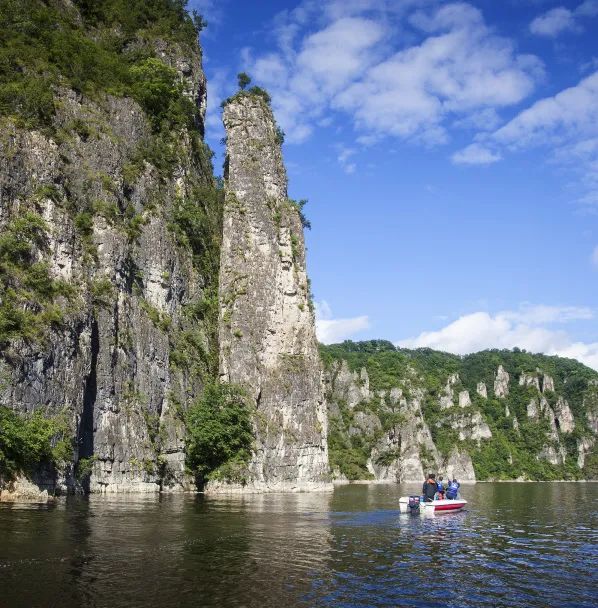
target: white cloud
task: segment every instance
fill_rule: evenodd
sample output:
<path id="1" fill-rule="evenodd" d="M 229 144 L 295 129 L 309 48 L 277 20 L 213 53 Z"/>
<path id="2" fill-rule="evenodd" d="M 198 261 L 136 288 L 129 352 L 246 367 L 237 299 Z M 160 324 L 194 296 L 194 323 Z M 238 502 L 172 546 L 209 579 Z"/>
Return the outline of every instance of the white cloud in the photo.
<path id="1" fill-rule="evenodd" d="M 554 37 L 565 31 L 579 32 L 583 29 L 580 23 L 581 18 L 588 17 L 593 17 L 598 15 L 598 0 L 587 0 L 573 10 L 563 7 L 557 7 L 547 11 L 533 20 L 530 25 L 530 31 L 534 34 L 541 36 Z"/>
<path id="2" fill-rule="evenodd" d="M 327 302 L 323 300 L 315 303 L 316 309 L 316 332 L 319 341 L 325 344 L 335 343 L 345 340 L 370 327 L 369 318 L 365 315 L 351 318 L 337 319 L 332 318 L 332 312 Z"/>
<path id="3" fill-rule="evenodd" d="M 530 93 L 534 86 L 534 71 L 538 65 L 525 58 L 521 63 L 514 54 L 511 42 L 493 35 L 485 25 L 480 12 L 467 4 L 450 4 L 427 16 L 420 14 L 414 22 L 430 35 L 419 45 L 402 50 L 368 69 L 360 81 L 354 83 L 333 100 L 332 105 L 351 112 L 358 127 L 370 132 L 420 140 L 426 143 L 443 143 L 447 138 L 445 122 L 448 117 L 467 115 L 490 106 L 500 107 L 517 103 Z"/>
<path id="4" fill-rule="evenodd" d="M 598 268 L 598 246 L 596 246 L 592 254 L 591 259 L 593 265 L 597 268 Z"/>
<path id="5" fill-rule="evenodd" d="M 469 157 L 475 161 L 476 157 L 497 160 L 505 149 L 513 151 L 539 146 L 550 146 L 549 160 L 568 167 L 578 176 L 576 188 L 581 188 L 578 203 L 587 208 L 598 208 L 598 71 L 581 80 L 576 86 L 567 88 L 553 96 L 538 100 L 491 134 L 480 132 L 475 138 L 476 142 L 453 155 L 454 162 L 466 162 Z"/>
<path id="6" fill-rule="evenodd" d="M 209 34 L 210 29 L 221 23 L 223 16 L 223 4 L 226 4 L 221 0 L 190 0 L 187 8 L 190 11 L 195 10 L 203 16 L 208 23 L 208 29 L 205 31 Z"/>
<path id="7" fill-rule="evenodd" d="M 453 127 L 461 128 L 474 129 L 485 131 L 491 131 L 497 128 L 502 121 L 494 108 L 486 108 L 482 110 L 474 112 L 453 122 Z"/>
<path id="8" fill-rule="evenodd" d="M 522 304 L 517 311 L 506 311 L 500 314 L 511 321 L 535 325 L 550 323 L 566 323 L 578 320 L 589 320 L 594 318 L 594 313 L 592 309 L 588 307 L 564 306 L 554 306 Z"/>
<path id="9" fill-rule="evenodd" d="M 338 149 L 337 161 L 345 173 L 350 174 L 354 173 L 356 169 L 356 164 L 350 160 L 356 153 L 356 149 L 347 147 L 340 145 Z"/>
<path id="10" fill-rule="evenodd" d="M 575 320 L 586 320 L 594 317 L 593 311 L 584 307 L 527 306 L 515 311 L 504 311 L 493 315 L 487 312 L 477 312 L 463 316 L 437 331 L 423 332 L 418 336 L 399 341 L 397 345 L 408 348 L 428 347 L 458 354 L 466 354 L 490 348 L 508 349 L 519 347 L 529 351 L 574 358 L 591 367 L 598 370 L 598 342 L 581 342 L 572 340 L 568 333 L 561 328 L 554 328 L 553 325 L 566 323 Z"/>
<path id="11" fill-rule="evenodd" d="M 207 136 L 214 139 L 220 139 L 224 134 L 221 117 L 221 110 L 220 105 L 223 99 L 227 97 L 230 91 L 227 92 L 227 86 L 230 86 L 228 70 L 220 69 L 209 72 L 207 93 L 206 126 Z"/>
<path id="12" fill-rule="evenodd" d="M 536 35 L 553 37 L 566 30 L 575 30 L 577 26 L 572 11 L 563 7 L 558 7 L 548 11 L 533 20 L 530 25 L 530 31 Z"/>
<path id="13" fill-rule="evenodd" d="M 389 135 L 434 144 L 448 140 L 447 128 L 455 121 L 471 119 L 471 123 L 496 122 L 495 108 L 516 104 L 532 92 L 536 82 L 542 75 L 542 64 L 536 57 L 516 54 L 511 40 L 498 36 L 486 25 L 481 12 L 470 4 L 457 2 L 440 5 L 432 0 L 404 0 L 393 2 L 381 0 L 323 1 L 304 0 L 295 10 L 282 12 L 274 22 L 278 48 L 276 52 L 255 56 L 244 52 L 244 68 L 271 91 L 275 113 L 290 143 L 305 141 L 323 118 L 335 111 L 347 113 L 352 119 L 362 139 L 372 141 Z"/>
<path id="14" fill-rule="evenodd" d="M 498 142 L 514 147 L 524 147 L 535 144 L 549 143 L 569 140 L 573 136 L 582 134 L 586 136 L 590 133 L 598 133 L 598 70 L 591 75 L 584 79 L 576 86 L 565 89 L 554 96 L 537 101 L 529 108 L 523 111 L 505 125 L 495 132 L 493 138 Z"/>
<path id="15" fill-rule="evenodd" d="M 454 153 L 451 158 L 455 164 L 486 165 L 498 162 L 502 158 L 500 154 L 492 151 L 477 143 L 474 143 L 461 150 Z"/>
<path id="16" fill-rule="evenodd" d="M 580 16 L 593 17 L 598 15 L 598 0 L 586 0 L 575 10 L 576 14 Z"/>

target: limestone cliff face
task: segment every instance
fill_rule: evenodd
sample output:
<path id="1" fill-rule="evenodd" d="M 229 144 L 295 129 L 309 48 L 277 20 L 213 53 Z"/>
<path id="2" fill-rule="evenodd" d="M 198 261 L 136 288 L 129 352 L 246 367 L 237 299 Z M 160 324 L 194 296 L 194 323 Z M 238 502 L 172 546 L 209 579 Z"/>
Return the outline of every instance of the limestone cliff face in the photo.
<path id="1" fill-rule="evenodd" d="M 369 478 L 388 481 L 420 481 L 428 469 L 466 481 L 497 478 L 506 479 L 595 478 L 598 395 L 596 373 L 580 364 L 576 368 L 566 361 L 560 362 L 534 355 L 492 351 L 461 358 L 426 350 L 412 351 L 398 349 L 388 342 L 375 341 L 321 346 L 326 367 L 331 467 L 336 478 L 362 479 Z M 554 377 L 536 367 L 534 362 L 549 365 Z"/>
<path id="2" fill-rule="evenodd" d="M 2 345 L 0 356 L 0 403 L 20 412 L 42 411 L 47 415 L 65 416 L 73 446 L 73 458 L 58 470 L 41 470 L 37 480 L 50 490 L 85 489 L 97 492 L 180 490 L 190 486 L 184 471 L 184 429 L 179 410 L 201 389 L 201 380 L 182 362 L 175 366 L 172 355 L 183 332 L 190 330 L 206 352 L 216 346 L 201 320 L 191 325 L 187 307 L 200 301 L 215 278 L 197 270 L 190 249 L 181 245 L 172 226 L 177 204 L 195 197 L 197 189 L 212 187 L 211 165 L 198 136 L 202 132 L 206 90 L 199 47 L 189 50 L 158 40 L 155 55 L 177 70 L 177 78 L 196 108 L 194 128 L 181 128 L 169 170 L 165 172 L 152 157 L 142 156 L 149 144 L 157 142 L 147 115 L 132 98 L 106 96 L 100 103 L 67 89 L 57 93 L 56 112 L 50 132 L 23 129 L 15 122 L 5 121 L 0 142 L 0 228 L 5 229 L 28 212 L 45 220 L 44 240 L 33 247 L 31 259 L 47 264 L 51 280 L 61 279 L 73 289 L 69 300 L 58 301 L 62 318 L 51 325 L 40 340 L 17 337 Z M 217 213 L 196 197 L 195 204 L 218 225 Z M 85 472 L 77 469 L 85 461 Z"/>
<path id="3" fill-rule="evenodd" d="M 259 95 L 241 92 L 225 105 L 223 120 L 227 135 L 227 153 L 225 171 L 225 203 L 219 292 L 220 312 L 220 371 L 222 380 L 245 387 L 256 407 L 255 427 L 256 441 L 252 460 L 249 466 L 249 490 L 298 490 L 325 487 L 328 482 L 327 421 L 313 311 L 311 307 L 306 267 L 302 220 L 298 208 L 287 196 L 287 179 L 274 117 L 267 102 Z"/>
<path id="4" fill-rule="evenodd" d="M 470 456 L 464 451 L 454 449 L 444 457 L 437 448 L 423 411 L 423 405 L 427 396 L 414 369 L 408 366 L 404 378 L 397 378 L 397 386 L 388 390 L 370 391 L 370 379 L 366 368 L 351 372 L 346 361 L 334 361 L 326 375 L 327 397 L 331 437 L 335 448 L 331 457 L 334 478 L 345 480 L 346 463 L 337 463 L 338 449 L 344 450 L 354 443 L 364 453 L 366 470 L 373 479 L 392 482 L 421 482 L 428 472 L 437 470 L 457 476 L 461 481 L 471 482 L 476 480 Z M 461 391 L 459 395 L 461 405 L 453 404 L 454 392 L 453 388 L 459 381 L 458 373 L 449 377 L 440 395 L 439 408 L 447 411 L 444 415 L 457 414 L 458 421 L 465 427 L 463 416 L 468 417 L 468 411 L 461 411 L 471 405 Z M 354 469 L 355 476 L 359 478 L 359 469 Z M 448 423 L 444 419 L 438 426 Z M 339 457 L 344 458 L 342 450 Z"/>

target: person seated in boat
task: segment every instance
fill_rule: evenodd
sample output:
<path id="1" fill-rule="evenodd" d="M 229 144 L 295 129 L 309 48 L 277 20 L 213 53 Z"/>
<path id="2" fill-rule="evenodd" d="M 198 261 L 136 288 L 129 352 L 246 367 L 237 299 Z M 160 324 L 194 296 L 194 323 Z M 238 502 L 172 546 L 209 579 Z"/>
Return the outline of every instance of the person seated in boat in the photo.
<path id="1" fill-rule="evenodd" d="M 442 476 L 440 476 L 437 483 L 437 499 L 440 500 L 444 499 L 445 495 L 445 489 Z"/>
<path id="2" fill-rule="evenodd" d="M 435 474 L 430 473 L 422 488 L 422 493 L 424 497 L 424 502 L 431 502 L 434 500 L 437 490 L 437 484 L 435 478 Z"/>
<path id="3" fill-rule="evenodd" d="M 453 480 L 449 482 L 448 487 L 446 493 L 446 498 L 451 500 L 455 500 L 457 498 L 460 485 L 456 479 L 453 479 Z"/>

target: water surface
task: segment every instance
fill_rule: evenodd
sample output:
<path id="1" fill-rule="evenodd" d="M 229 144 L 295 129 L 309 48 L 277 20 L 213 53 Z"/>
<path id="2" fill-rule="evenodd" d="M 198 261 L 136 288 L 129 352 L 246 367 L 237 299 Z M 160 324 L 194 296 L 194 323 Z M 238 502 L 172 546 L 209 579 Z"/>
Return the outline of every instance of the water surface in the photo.
<path id="1" fill-rule="evenodd" d="M 598 484 L 480 484 L 462 489 L 469 502 L 469 511 L 426 518 L 398 514 L 398 497 L 417 490 L 414 486 L 360 485 L 337 487 L 333 493 L 252 496 L 221 498 L 197 496 L 129 497 L 73 497 L 49 506 L 0 505 L 0 608 L 39 607 L 81 608 L 162 607 L 275 607 L 314 606 L 337 607 L 453 606 L 535 606 L 588 607 L 598 605 Z"/>

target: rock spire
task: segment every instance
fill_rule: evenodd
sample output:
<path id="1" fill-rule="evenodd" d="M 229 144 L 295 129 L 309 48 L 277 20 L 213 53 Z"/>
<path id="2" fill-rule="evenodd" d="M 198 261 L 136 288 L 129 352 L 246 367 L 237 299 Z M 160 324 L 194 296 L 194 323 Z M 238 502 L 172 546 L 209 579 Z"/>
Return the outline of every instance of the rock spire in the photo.
<path id="1" fill-rule="evenodd" d="M 305 252 L 301 209 L 287 197 L 287 178 L 281 151 L 281 137 L 268 102 L 260 94 L 240 92 L 225 105 L 223 120 L 227 135 L 227 154 L 225 166 L 225 203 L 219 291 L 220 313 L 220 371 L 222 380 L 244 387 L 256 408 L 255 427 L 256 443 L 249 469 L 247 489 L 259 491 L 304 490 L 328 487 L 327 421 L 321 371 L 305 261 Z"/>

